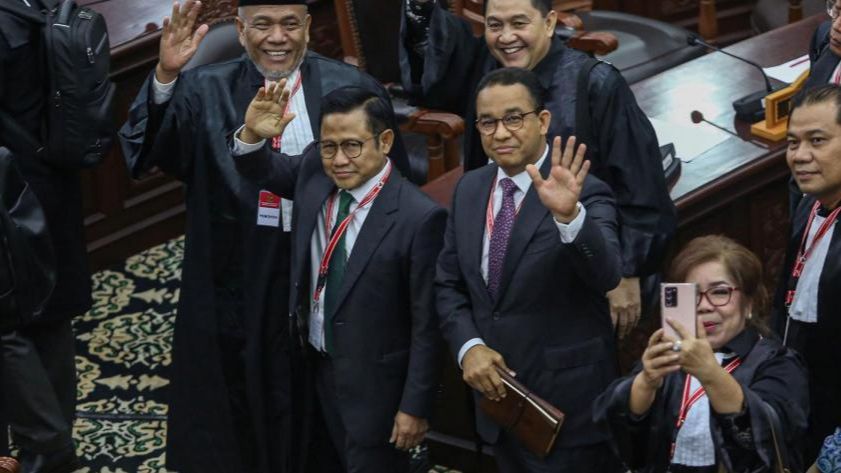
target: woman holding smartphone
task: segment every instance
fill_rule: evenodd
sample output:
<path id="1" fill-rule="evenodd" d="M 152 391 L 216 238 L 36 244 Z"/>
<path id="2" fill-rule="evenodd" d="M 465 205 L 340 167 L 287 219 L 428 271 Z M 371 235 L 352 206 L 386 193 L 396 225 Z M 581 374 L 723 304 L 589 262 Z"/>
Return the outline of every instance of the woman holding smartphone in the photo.
<path id="1" fill-rule="evenodd" d="M 630 375 L 615 381 L 595 402 L 595 420 L 606 424 L 611 430 L 615 449 L 628 467 L 637 472 L 707 473 L 728 472 L 777 472 L 777 462 L 801 472 L 797 451 L 808 413 L 808 387 L 804 365 L 799 356 L 771 338 L 763 322 L 767 300 L 762 278 L 762 265 L 756 256 L 733 240 L 718 235 L 693 239 L 674 259 L 668 280 L 697 284 L 695 306 L 697 315 L 694 327 L 687 327 L 672 318 L 665 319 L 680 338 L 665 335 L 662 328 L 654 332 L 642 357 Z"/>

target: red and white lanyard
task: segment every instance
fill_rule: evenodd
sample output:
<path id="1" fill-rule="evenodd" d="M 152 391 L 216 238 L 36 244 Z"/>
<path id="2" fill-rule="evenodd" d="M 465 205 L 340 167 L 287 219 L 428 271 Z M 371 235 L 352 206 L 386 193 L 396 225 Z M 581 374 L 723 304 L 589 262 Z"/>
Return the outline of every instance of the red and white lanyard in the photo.
<path id="1" fill-rule="evenodd" d="M 837 85 L 841 84 L 841 63 L 839 63 L 839 64 L 836 68 L 832 78 L 832 82 L 830 83 Z"/>
<path id="2" fill-rule="evenodd" d="M 324 288 L 331 258 L 339 242 L 358 211 L 370 204 L 377 196 L 389 178 L 392 170 L 392 165 L 389 160 L 386 165 L 387 169 L 376 185 L 365 195 L 356 208 L 343 220 L 338 225 L 331 236 L 331 224 L 333 208 L 335 204 L 337 193 L 331 196 L 327 202 L 324 221 L 325 221 L 325 235 L 329 235 L 329 240 L 321 259 L 316 287 L 313 294 L 313 301 L 317 303 Z"/>
<path id="3" fill-rule="evenodd" d="M 302 83 L 302 73 L 299 71 L 295 82 L 292 88 L 290 93 L 289 98 L 284 109 L 283 115 L 286 115 L 290 109 L 293 98 L 298 91 L 301 87 Z M 272 148 L 276 151 L 281 150 L 281 136 L 277 136 L 272 139 Z M 265 88 L 268 90 L 270 82 L 267 78 L 265 81 Z"/>
<path id="4" fill-rule="evenodd" d="M 806 263 L 821 240 L 831 228 L 841 211 L 841 207 L 835 209 L 829 215 L 818 229 L 814 236 L 810 245 L 806 247 L 807 240 L 814 220 L 820 207 L 820 202 L 816 201 L 812 208 L 801 242 L 796 260 L 793 266 L 788 290 L 786 294 L 785 303 L 788 310 L 794 300 L 797 282 L 801 276 Z"/>
<path id="5" fill-rule="evenodd" d="M 495 221 L 493 207 L 493 199 L 497 186 L 497 179 L 495 176 L 491 189 L 487 206 L 486 213 L 486 232 L 489 242 L 493 233 L 494 221 Z M 515 209 L 515 216 L 518 214 L 526 198 L 523 198 L 520 202 Z M 500 207 L 501 210 L 501 204 Z"/>
<path id="6" fill-rule="evenodd" d="M 678 432 L 685 422 L 690 408 L 701 398 L 706 395 L 705 390 L 703 386 L 699 387 L 695 392 L 690 395 L 691 383 L 692 376 L 687 374 L 685 380 L 679 413 L 675 426 L 674 439 L 671 445 L 670 454 L 670 459 L 674 457 Z M 732 373 L 741 363 L 740 359 L 737 357 L 723 368 L 729 373 Z"/>

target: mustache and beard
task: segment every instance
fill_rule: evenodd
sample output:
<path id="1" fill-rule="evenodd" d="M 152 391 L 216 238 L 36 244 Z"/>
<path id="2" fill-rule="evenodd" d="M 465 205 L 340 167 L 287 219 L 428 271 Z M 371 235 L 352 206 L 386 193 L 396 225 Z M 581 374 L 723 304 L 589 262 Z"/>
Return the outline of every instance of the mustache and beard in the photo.
<path id="1" fill-rule="evenodd" d="M 300 58 L 296 62 L 290 69 L 281 71 L 269 70 L 260 65 L 250 48 L 246 48 L 247 55 L 258 71 L 264 78 L 270 81 L 278 81 L 287 78 L 292 75 L 293 72 L 298 69 L 303 61 L 305 54 L 301 54 Z"/>

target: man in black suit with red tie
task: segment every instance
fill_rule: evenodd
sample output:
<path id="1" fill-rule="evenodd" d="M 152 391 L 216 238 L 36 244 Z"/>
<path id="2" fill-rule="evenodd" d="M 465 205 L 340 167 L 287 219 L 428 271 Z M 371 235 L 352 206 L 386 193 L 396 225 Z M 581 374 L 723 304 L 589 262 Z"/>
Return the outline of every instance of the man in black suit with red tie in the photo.
<path id="1" fill-rule="evenodd" d="M 457 185 L 436 275 L 437 306 L 443 333 L 464 372 L 463 379 L 480 395 L 496 400 L 507 394 L 495 369 L 513 370 L 520 382 L 567 414 L 552 452 L 542 460 L 478 411 L 477 428 L 483 439 L 493 445 L 498 466 L 501 472 L 611 472 L 618 465 L 605 441 L 609 434 L 593 424 L 591 402 L 617 374 L 614 342 L 606 292 L 616 286 L 621 274 L 615 203 L 607 185 L 588 174 L 589 162 L 584 160 L 585 146 L 576 147 L 574 137 L 569 139 L 562 154 L 559 137 L 550 148 L 546 139 L 552 114 L 543 107 L 543 89 L 533 72 L 507 67 L 487 74 L 478 86 L 476 123 L 485 152 L 495 163 L 466 173 Z"/>
<path id="2" fill-rule="evenodd" d="M 437 382 L 438 333 L 436 327 L 433 283 L 436 259 L 442 244 L 447 212 L 401 176 L 388 157 L 395 138 L 391 106 L 376 94 L 355 86 L 336 89 L 322 98 L 320 140 L 298 157 L 281 156 L 265 144 L 267 138 L 280 135 L 293 116 L 284 112 L 288 94 L 281 85 L 259 93 L 247 110 L 244 127 L 236 133 L 232 145 L 237 167 L 242 174 L 284 198 L 294 199 L 293 225 L 297 230 L 292 244 L 290 310 L 310 354 L 318 405 L 340 464 L 324 466 L 325 445 L 314 446 L 322 470 L 373 473 L 409 472 L 409 449 L 419 444 L 426 432 Z M 301 471 L 314 471 L 319 468 L 308 464 Z"/>

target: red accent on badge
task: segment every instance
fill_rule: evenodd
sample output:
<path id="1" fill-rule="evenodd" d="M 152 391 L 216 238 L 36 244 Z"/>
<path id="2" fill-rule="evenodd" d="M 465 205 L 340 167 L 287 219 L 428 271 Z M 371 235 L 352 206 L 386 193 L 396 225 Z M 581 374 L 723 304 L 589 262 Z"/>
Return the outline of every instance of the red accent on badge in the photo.
<path id="1" fill-rule="evenodd" d="M 264 208 L 280 208 L 281 202 L 281 198 L 278 196 L 268 191 L 262 190 L 259 194 L 259 207 Z"/>

